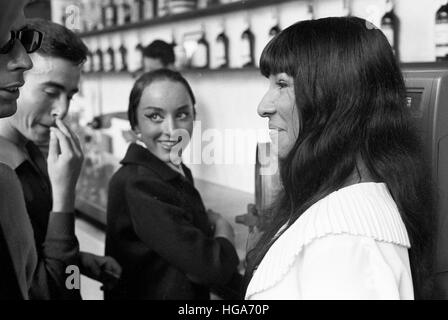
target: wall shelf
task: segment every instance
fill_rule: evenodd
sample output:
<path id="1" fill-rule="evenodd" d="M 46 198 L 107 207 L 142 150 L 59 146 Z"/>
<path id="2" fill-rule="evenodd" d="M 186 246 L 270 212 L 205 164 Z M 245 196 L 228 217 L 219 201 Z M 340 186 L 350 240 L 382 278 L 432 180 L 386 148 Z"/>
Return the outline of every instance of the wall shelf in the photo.
<path id="1" fill-rule="evenodd" d="M 242 0 L 244 1 L 218 5 L 196 10 L 178 14 L 165 16 L 143 21 L 102 29 L 79 33 L 80 37 L 85 37 L 94 36 L 135 29 L 144 27 L 161 25 L 176 22 L 194 19 L 215 15 L 219 15 L 262 7 L 272 5 L 278 5 L 282 3 L 297 1 L 308 1 L 306 0 Z"/>
<path id="2" fill-rule="evenodd" d="M 183 69 L 178 71 L 184 75 L 192 75 L 211 74 L 215 74 L 238 73 L 259 73 L 259 68 L 255 67 L 247 67 L 245 68 L 233 68 L 211 69 Z M 83 73 L 83 76 L 90 77 L 101 77 L 106 76 L 127 77 L 136 78 L 136 73 L 125 71 L 119 71 L 117 72 L 103 72 Z"/>

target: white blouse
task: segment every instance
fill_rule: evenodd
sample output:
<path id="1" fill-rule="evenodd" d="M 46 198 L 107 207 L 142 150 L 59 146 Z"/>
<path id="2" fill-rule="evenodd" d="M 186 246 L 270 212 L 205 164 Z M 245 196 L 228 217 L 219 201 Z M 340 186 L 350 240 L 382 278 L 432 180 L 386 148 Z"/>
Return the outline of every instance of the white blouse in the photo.
<path id="1" fill-rule="evenodd" d="M 282 300 L 293 299 L 413 299 L 413 288 L 408 253 L 410 246 L 408 235 L 396 205 L 384 183 L 361 183 L 346 187 L 332 193 L 312 206 L 279 237 L 271 247 L 255 272 L 246 291 L 246 299 Z"/>

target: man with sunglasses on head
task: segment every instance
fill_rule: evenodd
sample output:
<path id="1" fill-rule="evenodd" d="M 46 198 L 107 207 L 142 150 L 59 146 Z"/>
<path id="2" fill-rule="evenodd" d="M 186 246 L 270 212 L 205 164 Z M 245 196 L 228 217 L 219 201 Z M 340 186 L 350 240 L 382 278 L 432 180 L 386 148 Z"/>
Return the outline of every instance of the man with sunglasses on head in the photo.
<path id="1" fill-rule="evenodd" d="M 6 150 L 0 149 L 0 274 L 2 278 L 0 282 L 0 299 L 48 299 L 57 293 L 59 298 L 68 298 L 79 297 L 79 291 L 60 290 L 59 284 L 55 279 L 59 278 L 66 266 L 77 263 L 79 248 L 74 232 L 74 218 L 66 192 L 71 192 L 69 183 L 61 184 L 60 180 L 71 181 L 77 178 L 82 161 L 82 153 L 73 136 L 61 126 L 52 130 L 48 161 L 48 171 L 53 188 L 53 211 L 50 215 L 45 243 L 39 256 L 35 245 L 33 228 L 26 210 L 24 194 L 17 176 L 11 167 L 17 159 Z M 9 30 L 0 30 L 0 117 L 6 117 L 15 113 L 20 89 L 24 82 L 23 72 L 31 69 L 33 65 L 28 55 L 40 47 L 43 36 L 41 32 L 26 27 L 23 9 L 26 1 L 18 0 L 13 1 L 17 6 L 12 6 L 4 0 L 0 0 L 0 9 L 8 8 L 0 14 L 1 26 L 9 26 Z M 9 12 L 6 18 L 4 12 Z"/>
<path id="2" fill-rule="evenodd" d="M 34 65 L 32 70 L 25 73 L 25 84 L 18 102 L 18 110 L 13 116 L 0 120 L 0 150 L 6 151 L 10 156 L 14 156 L 14 161 L 10 164 L 15 170 L 21 182 L 24 192 L 27 210 L 33 227 L 38 256 L 41 257 L 46 245 L 46 235 L 53 230 L 48 228 L 53 205 L 53 212 L 55 204 L 52 200 L 58 190 L 63 191 L 64 212 L 74 212 L 75 188 L 80 168 L 76 168 L 76 173 L 71 176 L 62 176 L 58 173 L 52 177 L 44 156 L 39 149 L 38 145 L 48 145 L 50 141 L 50 133 L 53 127 L 57 127 L 69 137 L 68 142 L 72 145 L 80 158 L 82 153 L 78 140 L 67 124 L 63 121 L 68 112 L 71 100 L 78 91 L 82 65 L 86 60 L 88 50 L 80 38 L 70 30 L 60 25 L 47 20 L 39 19 L 28 19 L 27 24 L 28 28 L 42 31 L 45 35 L 41 47 L 34 53 L 30 55 Z M 113 284 L 113 275 L 118 279 L 121 273 L 121 267 L 113 258 L 94 255 L 86 252 L 80 252 L 78 263 L 81 273 L 89 277 L 102 282 L 107 288 Z M 57 298 L 60 291 L 65 292 L 65 281 L 67 277 L 64 269 L 59 273 L 53 276 L 58 289 L 50 298 Z"/>

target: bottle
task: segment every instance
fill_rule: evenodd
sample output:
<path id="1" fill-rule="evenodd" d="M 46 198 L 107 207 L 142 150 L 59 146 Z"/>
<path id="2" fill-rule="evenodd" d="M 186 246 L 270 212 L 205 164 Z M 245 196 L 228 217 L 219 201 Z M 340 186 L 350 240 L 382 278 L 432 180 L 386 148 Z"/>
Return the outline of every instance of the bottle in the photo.
<path id="1" fill-rule="evenodd" d="M 251 30 L 250 25 L 248 22 L 246 28 L 243 32 L 241 36 L 242 60 L 242 64 L 241 62 L 242 67 L 251 67 L 255 66 L 255 59 L 254 55 L 255 43 L 255 38 L 253 33 Z"/>
<path id="2" fill-rule="evenodd" d="M 209 7 L 221 4 L 221 1 L 219 0 L 207 0 L 207 7 Z"/>
<path id="3" fill-rule="evenodd" d="M 145 6 L 145 0 L 134 0 L 132 8 L 132 22 L 137 22 L 142 21 L 144 20 L 145 10 L 144 12 Z"/>
<path id="4" fill-rule="evenodd" d="M 65 28 L 66 27 L 67 19 L 66 7 L 63 7 L 61 17 L 61 26 L 62 24 Z"/>
<path id="5" fill-rule="evenodd" d="M 155 14 L 155 16 L 160 17 L 161 17 L 165 16 L 169 14 L 169 8 L 168 3 L 169 5 L 169 0 L 153 0 L 156 1 Z"/>
<path id="6" fill-rule="evenodd" d="M 79 6 L 80 6 L 80 28 L 79 32 L 85 32 L 90 31 L 88 17 L 89 19 L 90 12 L 88 9 L 88 4 L 84 1 L 85 2 L 81 2 Z"/>
<path id="7" fill-rule="evenodd" d="M 398 49 L 399 43 L 398 39 L 399 33 L 399 20 L 394 11 L 394 4 L 392 0 L 387 0 L 387 11 L 381 19 L 381 29 L 384 34 L 388 40 L 397 57 L 398 55 Z"/>
<path id="8" fill-rule="evenodd" d="M 177 70 L 181 70 L 185 68 L 187 64 L 187 59 L 185 49 L 183 45 L 177 41 L 176 40 L 176 33 L 174 29 L 172 32 L 172 45 L 175 56 L 175 69 Z"/>
<path id="9" fill-rule="evenodd" d="M 277 7 L 276 10 L 273 11 L 272 18 L 272 26 L 269 31 L 268 34 L 268 42 L 277 35 L 281 32 L 281 30 L 279 22 L 279 10 Z"/>
<path id="10" fill-rule="evenodd" d="M 94 58 L 93 56 L 94 62 L 94 72 L 102 72 L 104 71 L 103 64 L 103 53 L 101 49 L 99 47 L 94 53 Z"/>
<path id="11" fill-rule="evenodd" d="M 140 42 L 136 45 L 135 50 L 136 50 L 138 54 L 137 55 L 139 58 L 136 66 L 136 70 L 133 71 L 140 71 L 144 70 L 145 67 L 143 49 L 144 51 L 144 47 Z"/>
<path id="12" fill-rule="evenodd" d="M 117 23 L 118 25 L 122 25 L 129 24 L 131 21 L 132 16 L 131 7 L 128 2 L 128 0 L 122 0 L 120 5 L 118 6 L 117 15 Z"/>
<path id="13" fill-rule="evenodd" d="M 209 44 L 205 36 L 204 26 L 202 29 L 203 29 L 201 38 L 197 41 L 197 47 L 193 55 L 192 60 L 192 67 L 195 68 L 201 69 L 205 69 L 209 68 L 210 64 L 210 55 Z"/>
<path id="14" fill-rule="evenodd" d="M 114 72 L 115 70 L 115 52 L 111 45 L 106 51 L 106 53 L 104 56 L 103 68 L 105 72 Z"/>
<path id="15" fill-rule="evenodd" d="M 109 28 L 114 26 L 117 25 L 117 8 L 115 5 L 113 0 L 109 0 L 103 8 L 104 12 L 104 24 L 105 28 Z"/>
<path id="16" fill-rule="evenodd" d="M 156 7 L 157 1 L 155 0 L 145 0 L 144 3 L 144 7 L 143 11 L 144 13 L 143 15 L 145 20 L 149 20 L 155 18 L 156 16 L 157 5 Z"/>
<path id="17" fill-rule="evenodd" d="M 104 20 L 102 7 L 102 3 L 98 1 L 93 1 L 91 4 L 92 15 L 93 17 L 91 24 L 92 31 L 93 30 L 100 30 L 104 28 Z"/>
<path id="18" fill-rule="evenodd" d="M 269 40 L 270 40 L 276 36 L 281 32 L 281 29 L 279 25 L 277 24 L 273 26 L 269 31 Z"/>
<path id="19" fill-rule="evenodd" d="M 93 55 L 91 51 L 89 50 L 88 49 L 86 60 L 83 65 L 83 72 L 86 73 L 91 73 L 93 70 L 92 65 L 93 67 L 92 61 L 93 63 Z"/>
<path id="20" fill-rule="evenodd" d="M 229 40 L 226 34 L 223 26 L 221 31 L 218 35 L 216 39 L 216 47 L 217 67 L 220 68 L 228 68 L 229 66 Z"/>
<path id="21" fill-rule="evenodd" d="M 350 0 L 343 0 L 343 15 L 348 17 L 352 16 L 352 1 Z"/>
<path id="22" fill-rule="evenodd" d="M 448 60 L 448 3 L 441 6 L 436 13 L 435 37 L 436 61 L 444 61 Z"/>
<path id="23" fill-rule="evenodd" d="M 309 0 L 307 4 L 307 16 L 306 20 L 314 20 L 315 18 L 314 2 L 313 0 Z"/>
<path id="24" fill-rule="evenodd" d="M 118 50 L 119 52 L 118 56 L 119 58 L 120 68 L 116 70 L 119 71 L 123 72 L 128 71 L 128 67 L 127 58 L 128 53 L 126 48 L 122 42 Z"/>

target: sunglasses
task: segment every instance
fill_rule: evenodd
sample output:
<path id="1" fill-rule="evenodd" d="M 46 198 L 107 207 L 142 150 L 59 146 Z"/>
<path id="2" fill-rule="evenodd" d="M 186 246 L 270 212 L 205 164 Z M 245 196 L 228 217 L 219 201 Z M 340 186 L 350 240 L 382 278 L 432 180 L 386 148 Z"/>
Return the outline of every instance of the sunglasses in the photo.
<path id="1" fill-rule="evenodd" d="M 6 54 L 10 52 L 13 48 L 16 40 L 19 40 L 25 49 L 27 53 L 32 53 L 38 50 L 42 43 L 43 37 L 43 33 L 37 30 L 26 27 L 18 31 L 10 31 L 10 38 L 7 43 L 0 48 L 0 54 Z"/>

